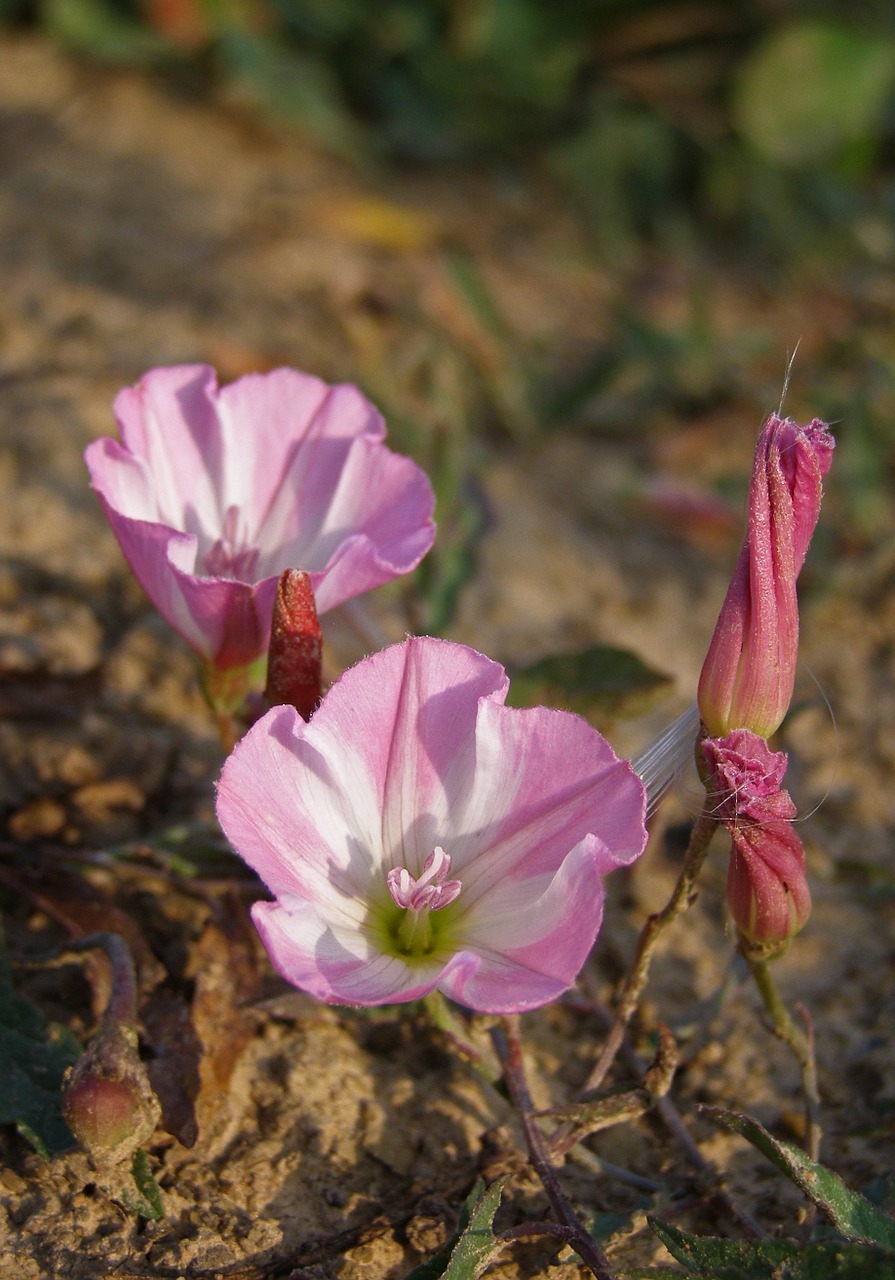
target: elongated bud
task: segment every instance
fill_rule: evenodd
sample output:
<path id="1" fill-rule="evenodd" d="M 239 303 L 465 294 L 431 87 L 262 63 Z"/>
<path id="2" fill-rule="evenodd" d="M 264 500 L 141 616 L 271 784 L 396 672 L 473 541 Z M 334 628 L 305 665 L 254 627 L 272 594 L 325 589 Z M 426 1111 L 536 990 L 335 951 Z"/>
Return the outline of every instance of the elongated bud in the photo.
<path id="1" fill-rule="evenodd" d="M 293 569 L 284 572 L 280 577 L 275 598 L 268 663 L 266 697 L 273 705 L 292 705 L 305 720 L 309 719 L 321 697 L 322 689 L 322 636 L 309 575 L 304 571 Z"/>
<path id="2" fill-rule="evenodd" d="M 791 701 L 797 660 L 799 628 L 796 583 L 819 515 L 823 480 L 831 464 L 834 441 L 825 424 L 816 419 L 805 428 L 771 414 L 759 435 L 751 477 L 747 534 L 699 679 L 698 701 L 702 721 L 710 735 L 719 736 L 742 727 L 766 738 L 780 725 Z"/>
<path id="3" fill-rule="evenodd" d="M 781 786 L 788 762 L 785 752 L 773 752 L 762 738 L 747 730 L 735 730 L 724 738 L 706 739 L 701 744 L 707 767 L 707 791 L 711 813 L 725 824 L 732 840 L 727 884 L 728 904 L 741 935 L 750 942 L 771 950 L 783 947 L 802 927 L 810 915 L 811 903 L 803 845 L 791 823 L 797 811 L 789 793 Z"/>

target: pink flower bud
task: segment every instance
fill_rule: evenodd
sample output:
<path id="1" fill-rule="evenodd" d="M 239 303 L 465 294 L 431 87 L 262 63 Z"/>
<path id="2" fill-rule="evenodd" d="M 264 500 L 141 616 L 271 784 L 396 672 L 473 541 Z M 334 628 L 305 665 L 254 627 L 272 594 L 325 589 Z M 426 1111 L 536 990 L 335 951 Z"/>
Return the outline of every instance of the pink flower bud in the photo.
<path id="1" fill-rule="evenodd" d="M 727 827 L 732 843 L 727 885 L 729 907 L 741 934 L 751 942 L 770 947 L 782 945 L 798 932 L 808 919 L 811 907 L 803 846 L 791 823 L 797 812 L 789 792 L 781 787 L 787 764 L 786 753 L 771 751 L 764 739 L 747 730 L 735 730 L 724 738 L 706 739 L 701 745 L 708 769 L 707 787 L 711 812 Z"/>
<path id="2" fill-rule="evenodd" d="M 766 738 L 780 725 L 791 701 L 798 648 L 798 608 L 796 584 L 819 514 L 823 480 L 831 463 L 834 441 L 825 424 L 815 419 L 805 428 L 771 414 L 761 431 L 755 454 L 750 489 L 747 535 L 717 623 L 700 678 L 698 698 L 701 718 L 710 735 L 724 735 L 736 728 L 746 728 Z"/>
<path id="3" fill-rule="evenodd" d="M 108 1165 L 126 1160 L 152 1135 L 160 1117 L 160 1108 L 137 1052 L 136 1034 L 132 1028 L 113 1023 L 104 1025 L 80 1060 L 69 1071 L 62 1091 L 62 1111 L 73 1135 L 98 1163 Z"/>
<path id="4" fill-rule="evenodd" d="M 727 881 L 728 904 L 739 930 L 749 941 L 771 947 L 785 944 L 804 926 L 811 912 L 811 897 L 807 882 L 805 856 L 801 841 L 790 822 L 777 820 L 761 824 L 748 821 L 730 826 L 732 848 Z"/>
<path id="5" fill-rule="evenodd" d="M 275 596 L 269 653 L 266 697 L 272 705 L 293 705 L 303 718 L 308 721 L 320 698 L 322 689 L 322 636 L 309 574 L 292 568 L 281 575 Z"/>

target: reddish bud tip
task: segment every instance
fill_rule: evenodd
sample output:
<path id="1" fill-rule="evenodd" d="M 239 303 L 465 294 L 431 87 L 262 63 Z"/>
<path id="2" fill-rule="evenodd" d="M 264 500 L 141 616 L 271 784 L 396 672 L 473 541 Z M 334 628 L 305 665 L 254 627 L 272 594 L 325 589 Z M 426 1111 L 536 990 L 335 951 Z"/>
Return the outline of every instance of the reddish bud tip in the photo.
<path id="1" fill-rule="evenodd" d="M 321 697 L 322 689 L 322 636 L 309 575 L 304 571 L 293 569 L 284 572 L 280 578 L 274 604 L 268 663 L 266 696 L 272 705 L 293 705 L 305 721 L 309 719 Z"/>

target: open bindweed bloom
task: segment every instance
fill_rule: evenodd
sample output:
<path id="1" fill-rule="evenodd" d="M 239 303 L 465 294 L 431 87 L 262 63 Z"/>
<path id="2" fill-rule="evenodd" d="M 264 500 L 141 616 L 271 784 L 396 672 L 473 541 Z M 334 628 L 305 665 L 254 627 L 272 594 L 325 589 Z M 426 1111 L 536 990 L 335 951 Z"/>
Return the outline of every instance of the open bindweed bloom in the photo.
<path id="1" fill-rule="evenodd" d="M 786 753 L 771 751 L 764 739 L 747 730 L 736 730 L 722 738 L 706 739 L 701 744 L 708 768 L 707 790 L 712 814 L 724 823 L 732 839 L 727 886 L 728 903 L 740 933 L 749 941 L 771 949 L 782 946 L 804 926 L 811 909 L 804 850 L 792 823 L 797 808 L 782 784 L 787 765 Z"/>
<path id="2" fill-rule="evenodd" d="M 508 682 L 503 667 L 464 645 L 428 638 L 412 638 L 363 660 L 337 680 L 307 724 L 291 707 L 276 707 L 250 729 L 223 766 L 216 811 L 228 840 L 269 886 L 277 901 L 256 903 L 252 915 L 275 965 L 287 980 L 324 1001 L 369 1006 L 417 999 L 436 989 L 475 1010 L 503 1013 L 533 1008 L 556 997 L 574 982 L 602 922 L 602 875 L 637 858 L 645 844 L 643 785 L 587 722 L 566 712 L 505 707 Z"/>
<path id="3" fill-rule="evenodd" d="M 804 428 L 771 414 L 759 435 L 751 478 L 747 535 L 699 679 L 698 702 L 702 720 L 709 735 L 720 736 L 744 727 L 763 737 L 769 737 L 781 723 L 791 701 L 797 660 L 799 628 L 796 583 L 819 515 L 823 480 L 831 463 L 834 441 L 825 424 L 816 419 Z"/>
<path id="4" fill-rule="evenodd" d="M 266 655 L 276 586 L 281 572 L 294 567 L 308 572 L 319 614 L 416 567 L 434 539 L 433 494 L 426 475 L 411 461 L 384 446 L 385 424 L 375 407 L 352 385 L 329 386 L 313 376 L 288 369 L 247 376 L 219 390 L 214 369 L 198 364 L 155 369 L 117 396 L 114 407 L 122 440 L 98 439 L 87 448 L 85 458 L 93 484 L 129 565 L 153 604 L 202 660 L 212 702 L 241 701 L 255 678 L 242 675 Z"/>

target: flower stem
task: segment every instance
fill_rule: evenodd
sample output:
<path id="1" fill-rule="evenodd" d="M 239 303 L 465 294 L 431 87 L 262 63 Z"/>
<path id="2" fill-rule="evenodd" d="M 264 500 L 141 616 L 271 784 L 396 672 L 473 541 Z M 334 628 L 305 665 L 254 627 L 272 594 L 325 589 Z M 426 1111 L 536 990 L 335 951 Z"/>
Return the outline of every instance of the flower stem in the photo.
<path id="1" fill-rule="evenodd" d="M 819 1119 L 820 1103 L 814 1046 L 813 1024 L 807 1009 L 801 1005 L 797 1007 L 804 1023 L 804 1030 L 798 1027 L 786 1007 L 772 972 L 769 958 L 759 953 L 745 939 L 740 938 L 740 950 L 748 965 L 771 1021 L 773 1032 L 792 1052 L 800 1069 L 804 1099 L 806 1131 L 805 1136 L 805 1148 L 811 1160 L 818 1161 L 822 1131 Z"/>
<path id="2" fill-rule="evenodd" d="M 694 825 L 682 868 L 674 889 L 667 903 L 660 911 L 649 916 L 640 933 L 633 963 L 621 990 L 614 1019 L 600 1056 L 585 1084 L 583 1093 L 597 1089 L 605 1078 L 613 1063 L 623 1042 L 627 1028 L 647 981 L 654 951 L 663 931 L 688 908 L 692 900 L 693 889 L 706 857 L 712 836 L 718 823 L 704 808 Z"/>
<path id="3" fill-rule="evenodd" d="M 235 746 L 240 736 L 235 716 L 231 713 L 215 712 L 215 720 L 224 754 L 228 756 Z"/>
<path id="4" fill-rule="evenodd" d="M 503 1026 L 492 1029 L 492 1040 L 503 1067 L 507 1088 L 520 1121 L 531 1162 L 541 1181 L 548 1199 L 561 1225 L 569 1233 L 565 1238 L 597 1280 L 617 1280 L 605 1255 L 577 1217 L 562 1188 L 555 1169 L 549 1159 L 543 1135 L 538 1125 L 524 1072 L 517 1017 L 503 1019 Z"/>

